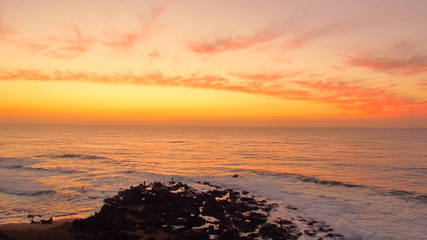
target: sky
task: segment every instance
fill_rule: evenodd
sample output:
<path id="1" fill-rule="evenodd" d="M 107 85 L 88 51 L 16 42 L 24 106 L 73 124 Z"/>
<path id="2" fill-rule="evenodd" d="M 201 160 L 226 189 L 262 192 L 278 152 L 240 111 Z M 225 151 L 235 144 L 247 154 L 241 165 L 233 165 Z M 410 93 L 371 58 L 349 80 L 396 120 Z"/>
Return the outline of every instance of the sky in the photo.
<path id="1" fill-rule="evenodd" d="M 39 0 L 0 0 L 0 122 L 74 122 L 192 124 L 246 125 L 339 126 L 343 125 L 366 126 L 427 126 L 427 13 L 427 0 L 373 0 L 369 1 L 347 0 L 301 0 L 297 1 L 277 0 L 219 0 L 211 1 L 189 0 L 176 1 L 110 0 Z"/>

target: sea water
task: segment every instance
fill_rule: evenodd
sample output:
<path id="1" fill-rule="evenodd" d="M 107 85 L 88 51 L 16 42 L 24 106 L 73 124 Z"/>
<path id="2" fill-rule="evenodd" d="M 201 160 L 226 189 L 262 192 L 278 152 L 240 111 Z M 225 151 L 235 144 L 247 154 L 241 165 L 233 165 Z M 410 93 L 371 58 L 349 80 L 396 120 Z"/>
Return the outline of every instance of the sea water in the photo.
<path id="1" fill-rule="evenodd" d="M 427 129 L 405 128 L 253 128 L 221 127 L 155 127 L 133 126 L 25 125 L 0 125 L 0 223 L 15 222 L 29 222 L 28 215 L 52 216 L 56 218 L 69 217 L 86 217 L 99 210 L 105 198 L 113 196 L 119 190 L 142 182 L 178 180 L 191 184 L 205 181 L 227 188 L 247 191 L 287 207 L 279 215 L 291 211 L 296 215 L 328 224 L 337 232 L 349 239 L 427 239 Z M 233 178 L 236 173 L 239 177 Z"/>

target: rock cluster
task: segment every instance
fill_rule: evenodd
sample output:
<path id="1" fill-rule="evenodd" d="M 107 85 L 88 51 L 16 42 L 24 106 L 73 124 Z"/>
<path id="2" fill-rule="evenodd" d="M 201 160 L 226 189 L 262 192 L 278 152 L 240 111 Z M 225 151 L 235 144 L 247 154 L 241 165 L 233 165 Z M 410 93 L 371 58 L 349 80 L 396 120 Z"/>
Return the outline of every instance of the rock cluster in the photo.
<path id="1" fill-rule="evenodd" d="M 301 234 L 293 222 L 283 219 L 271 222 L 267 222 L 269 213 L 276 206 L 265 201 L 258 201 L 246 193 L 242 193 L 229 189 L 222 189 L 205 182 L 203 184 L 212 186 L 210 190 L 204 192 L 196 190 L 180 182 L 172 182 L 168 184 L 157 182 L 148 185 L 142 184 L 120 192 L 114 197 L 106 199 L 104 205 L 98 213 L 86 219 L 74 221 L 72 230 L 79 239 L 159 239 L 192 240 L 217 239 L 221 240 L 234 239 L 297 239 Z"/>

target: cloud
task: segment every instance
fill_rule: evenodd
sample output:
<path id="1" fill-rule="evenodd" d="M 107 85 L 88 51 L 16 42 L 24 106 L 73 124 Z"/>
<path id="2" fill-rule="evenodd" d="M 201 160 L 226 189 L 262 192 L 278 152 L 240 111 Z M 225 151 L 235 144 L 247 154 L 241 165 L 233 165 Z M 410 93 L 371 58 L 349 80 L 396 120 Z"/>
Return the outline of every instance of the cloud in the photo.
<path id="1" fill-rule="evenodd" d="M 154 34 L 160 31 L 162 27 L 158 25 L 158 20 L 165 8 L 162 6 L 151 7 L 148 17 L 144 17 L 140 16 L 140 28 L 130 31 L 124 32 L 113 30 L 105 31 L 102 43 L 109 48 L 116 51 L 128 53 L 132 50 L 138 45 L 150 37 Z"/>
<path id="2" fill-rule="evenodd" d="M 12 40 L 8 42 L 13 45 L 27 50 L 32 53 L 39 54 L 49 57 L 60 59 L 67 59 L 79 57 L 85 53 L 90 51 L 95 45 L 100 44 L 115 51 L 128 53 L 145 40 L 162 29 L 158 24 L 158 18 L 164 12 L 164 7 L 159 6 L 150 8 L 149 17 L 139 17 L 140 23 L 139 28 L 132 31 L 124 32 L 111 30 L 96 34 L 85 34 L 77 24 L 61 25 L 66 34 L 58 35 L 54 35 L 38 37 L 30 37 L 20 36 Z M 0 10 L 0 41 L 6 33 L 10 33 L 13 29 L 6 26 L 2 20 L 2 13 Z"/>
<path id="3" fill-rule="evenodd" d="M 336 34 L 340 34 L 357 31 L 359 29 L 364 29 L 364 28 L 382 23 L 389 23 L 392 19 L 384 14 L 372 13 L 366 13 L 361 16 L 349 18 L 341 21 L 333 22 L 308 29 L 304 29 L 302 25 L 295 29 L 291 34 L 292 35 L 289 39 L 284 42 L 283 46 L 285 50 L 295 50 L 301 48 L 314 41 L 323 38 Z"/>
<path id="4" fill-rule="evenodd" d="M 237 72 L 231 72 L 230 75 L 231 75 L 238 78 L 255 81 L 260 82 L 276 82 L 285 78 L 293 78 L 303 73 L 303 72 L 299 71 L 295 71 L 287 72 L 282 71 L 278 72 L 261 72 L 257 73 Z"/>
<path id="5" fill-rule="evenodd" d="M 403 45 L 399 45 L 386 51 L 381 52 L 373 51 L 369 53 L 356 55 L 342 55 L 347 58 L 346 64 L 353 66 L 367 68 L 377 72 L 381 72 L 391 74 L 395 74 L 403 76 L 416 75 L 427 71 L 427 50 L 414 50 Z"/>
<path id="6" fill-rule="evenodd" d="M 74 24 L 64 26 L 64 30 L 66 31 L 66 37 L 61 37 L 53 36 L 40 39 L 27 40 L 22 42 L 20 44 L 25 46 L 29 51 L 51 57 L 62 59 L 69 58 L 73 58 L 77 57 L 86 52 L 94 45 L 96 41 L 93 37 L 84 35 L 78 26 Z"/>
<path id="7" fill-rule="evenodd" d="M 2 40 L 6 39 L 9 35 L 13 33 L 14 31 L 13 27 L 12 27 L 5 22 L 4 17 L 3 11 L 2 10 L 0 5 L 0 40 Z"/>
<path id="8" fill-rule="evenodd" d="M 154 60 L 160 58 L 161 55 L 160 54 L 158 50 L 153 50 L 147 53 L 148 60 L 151 60 L 149 61 Z"/>
<path id="9" fill-rule="evenodd" d="M 279 77 L 274 74 L 270 76 L 266 75 L 258 75 L 266 78 L 258 80 L 268 82 L 264 84 L 256 84 L 252 81 L 234 81 L 228 78 L 216 75 L 205 75 L 197 73 L 188 75 L 165 75 L 160 72 L 155 72 L 140 74 L 127 73 L 107 74 L 88 72 L 58 71 L 45 71 L 34 69 L 17 69 L 9 71 L 0 71 L 0 81 L 24 80 L 41 81 L 73 81 L 82 82 L 126 84 L 157 86 L 180 87 L 229 91 L 274 97 L 286 100 L 294 100 L 333 104 L 345 110 L 356 110 L 368 113 L 372 116 L 396 116 L 392 114 L 404 113 L 408 116 L 414 115 L 427 117 L 427 102 L 402 97 L 391 92 L 389 86 L 373 88 L 335 79 L 313 80 L 291 80 L 282 81 Z M 239 74 L 250 79 L 256 76 L 251 74 L 246 75 Z M 273 79 L 271 82 L 266 79 Z"/>
<path id="10" fill-rule="evenodd" d="M 241 35 L 231 34 L 227 36 L 223 36 L 215 39 L 211 41 L 187 41 L 186 43 L 188 48 L 193 52 L 200 54 L 214 54 L 227 51 L 239 50 L 246 49 L 262 44 L 272 41 L 277 38 L 287 33 L 294 27 L 297 22 L 294 18 L 285 22 L 278 24 L 273 24 L 263 29 L 252 34 L 246 35 Z"/>
<path id="11" fill-rule="evenodd" d="M 376 111 L 385 110 L 394 106 L 401 106 L 410 103 L 410 99 L 404 99 L 393 94 L 382 88 L 373 88 L 365 87 L 347 82 L 336 80 L 318 80 L 314 81 L 293 81 L 297 84 L 313 93 L 310 97 L 314 100 L 337 104 L 345 108 L 351 108 L 355 107 L 369 111 Z"/>
<path id="12" fill-rule="evenodd" d="M 305 28 L 302 18 L 293 18 L 279 24 L 273 24 L 253 34 L 245 35 L 230 34 L 226 36 L 219 37 L 210 41 L 187 41 L 187 47 L 193 52 L 200 54 L 214 54 L 229 51 L 246 49 L 266 43 L 267 43 L 279 38 L 284 38 L 282 48 L 287 51 L 299 49 L 311 42 L 331 35 L 355 31 L 355 30 L 364 28 L 371 25 L 389 21 L 390 19 L 383 14 L 367 13 L 362 16 L 354 17 L 339 21 L 317 26 L 311 28 Z"/>
<path id="13" fill-rule="evenodd" d="M 311 42 L 321 38 L 326 37 L 333 34 L 338 32 L 352 29 L 347 26 L 348 22 L 340 22 L 342 23 L 337 23 L 323 26 L 309 30 L 304 30 L 306 31 L 301 30 L 294 32 L 292 37 L 284 42 L 283 46 L 285 50 L 293 50 L 301 48 Z"/>

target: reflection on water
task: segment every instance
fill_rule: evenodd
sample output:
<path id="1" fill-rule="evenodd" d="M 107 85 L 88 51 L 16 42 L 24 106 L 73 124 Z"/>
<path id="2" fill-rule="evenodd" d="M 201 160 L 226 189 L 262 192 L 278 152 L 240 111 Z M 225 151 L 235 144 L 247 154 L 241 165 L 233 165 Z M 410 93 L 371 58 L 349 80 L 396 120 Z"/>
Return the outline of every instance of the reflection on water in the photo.
<path id="1" fill-rule="evenodd" d="M 390 201 L 390 212 L 395 201 L 410 201 L 414 210 L 419 207 L 418 202 L 427 202 L 426 178 L 427 174 L 427 129 L 375 129 L 281 128 L 172 127 L 67 126 L 46 126 L 40 125 L 24 126 L 0 125 L 0 222 L 22 220 L 27 214 L 36 211 L 58 215 L 88 215 L 98 208 L 103 198 L 113 195 L 118 189 L 137 184 L 145 180 L 169 180 L 172 176 L 190 181 L 209 178 L 224 184 L 233 184 L 228 177 L 236 173 L 246 178 L 246 183 L 234 178 L 236 188 L 246 188 L 274 198 L 274 193 L 268 190 L 278 188 L 280 198 L 293 201 L 289 194 L 305 199 L 322 196 L 320 203 L 329 204 L 334 201 L 351 205 L 354 201 L 366 208 L 374 199 L 385 202 Z M 344 197 L 348 192 L 356 194 L 351 200 Z M 352 213 L 351 218 L 356 219 L 359 215 Z M 337 191 L 336 196 L 325 192 Z M 311 214 L 309 207 L 305 211 Z"/>

